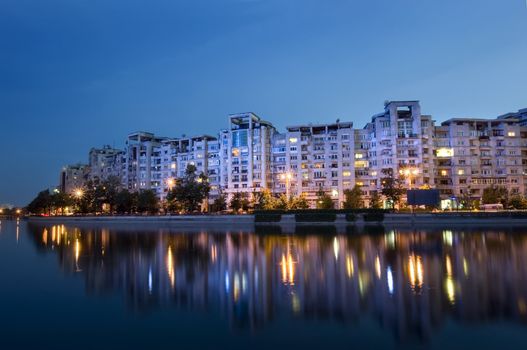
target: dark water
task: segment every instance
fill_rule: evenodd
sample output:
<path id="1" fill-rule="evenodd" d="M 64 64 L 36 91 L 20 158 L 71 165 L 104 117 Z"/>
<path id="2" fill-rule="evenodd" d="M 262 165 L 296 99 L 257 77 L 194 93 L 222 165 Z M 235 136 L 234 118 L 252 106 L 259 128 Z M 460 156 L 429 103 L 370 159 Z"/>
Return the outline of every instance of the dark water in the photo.
<path id="1" fill-rule="evenodd" d="M 351 229 L 341 233 L 331 229 L 308 229 L 291 236 L 272 228 L 263 232 L 205 232 L 189 233 L 165 229 L 134 230 L 133 226 L 124 228 L 79 228 L 59 225 L 42 226 L 3 220 L 0 231 L 0 348 L 218 348 L 241 349 L 272 348 L 354 348 L 430 348 L 434 349 L 469 348 L 527 348 L 527 230 L 443 230 L 421 231 L 372 229 L 366 232 Z"/>

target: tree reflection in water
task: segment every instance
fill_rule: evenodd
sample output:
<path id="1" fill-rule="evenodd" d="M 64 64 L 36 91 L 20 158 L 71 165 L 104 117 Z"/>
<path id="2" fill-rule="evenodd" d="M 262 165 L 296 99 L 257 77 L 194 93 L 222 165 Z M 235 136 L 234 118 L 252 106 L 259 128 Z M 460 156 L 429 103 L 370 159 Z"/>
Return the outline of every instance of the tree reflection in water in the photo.
<path id="1" fill-rule="evenodd" d="M 527 311 L 527 234 L 500 231 L 390 230 L 375 227 L 374 232 L 366 232 L 353 228 L 341 233 L 333 229 L 304 229 L 292 235 L 285 235 L 274 229 L 263 232 L 208 232 L 186 233 L 163 229 L 137 232 L 114 229 L 82 229 L 60 225 L 47 227 L 30 225 L 31 234 L 39 250 L 58 255 L 60 267 L 67 273 L 83 274 L 88 294 L 102 294 L 120 292 L 131 309 L 143 312 L 166 306 L 174 306 L 184 310 L 215 312 L 225 316 L 233 327 L 263 327 L 277 317 L 292 317 L 306 319 L 331 320 L 353 324 L 365 316 L 373 317 L 384 327 L 390 329 L 398 340 L 416 336 L 426 339 L 450 317 L 469 324 L 498 319 L 525 323 Z"/>

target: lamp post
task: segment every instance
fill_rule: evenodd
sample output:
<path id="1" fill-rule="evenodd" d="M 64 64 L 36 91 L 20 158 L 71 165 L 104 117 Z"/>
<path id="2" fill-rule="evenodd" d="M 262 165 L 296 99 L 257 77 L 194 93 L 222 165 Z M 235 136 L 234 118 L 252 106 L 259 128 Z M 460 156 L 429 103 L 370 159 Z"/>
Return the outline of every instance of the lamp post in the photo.
<path id="1" fill-rule="evenodd" d="M 413 189 L 412 188 L 412 177 L 414 177 L 418 175 L 419 171 L 419 169 L 414 167 L 408 167 L 410 168 L 401 169 L 399 170 L 399 174 L 403 176 L 409 180 L 409 190 Z M 413 215 L 413 205 L 410 205 L 410 208 Z M 408 201 L 408 193 L 407 195 L 407 203 Z"/>
<path id="2" fill-rule="evenodd" d="M 285 172 L 287 173 L 282 173 L 280 177 L 283 180 L 285 180 L 286 186 L 286 196 L 289 201 L 289 196 L 290 188 L 289 190 L 290 185 L 290 181 L 292 177 L 292 174 L 289 172 Z"/>

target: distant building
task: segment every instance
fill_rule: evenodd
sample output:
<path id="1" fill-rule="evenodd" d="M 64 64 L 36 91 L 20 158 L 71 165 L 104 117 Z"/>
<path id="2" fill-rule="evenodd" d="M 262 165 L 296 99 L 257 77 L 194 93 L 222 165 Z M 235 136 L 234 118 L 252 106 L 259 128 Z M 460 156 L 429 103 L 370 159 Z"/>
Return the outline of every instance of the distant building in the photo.
<path id="1" fill-rule="evenodd" d="M 89 153 L 89 165 L 90 169 L 89 176 L 90 180 L 105 180 L 111 176 L 122 177 L 122 168 L 124 151 L 110 147 L 109 145 L 106 145 L 101 148 L 92 148 Z"/>
<path id="2" fill-rule="evenodd" d="M 76 190 L 82 188 L 89 177 L 89 166 L 84 164 L 76 164 L 74 165 L 68 165 L 63 167 L 60 174 L 59 185 L 58 190 L 64 193 L 72 194 Z"/>

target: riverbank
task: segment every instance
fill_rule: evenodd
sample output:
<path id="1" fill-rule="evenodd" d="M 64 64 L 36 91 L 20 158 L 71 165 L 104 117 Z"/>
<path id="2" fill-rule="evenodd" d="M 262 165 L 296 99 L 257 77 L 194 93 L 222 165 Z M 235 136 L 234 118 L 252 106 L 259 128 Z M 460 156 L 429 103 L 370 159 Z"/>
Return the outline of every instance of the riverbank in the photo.
<path id="1" fill-rule="evenodd" d="M 290 231 L 299 226 L 334 226 L 338 228 L 343 228 L 351 226 L 383 226 L 387 228 L 410 227 L 425 227 L 448 228 L 456 226 L 465 227 L 520 227 L 527 226 L 527 213 L 510 212 L 482 213 L 458 212 L 454 213 L 395 213 L 385 214 L 381 217 L 372 220 L 363 214 L 356 214 L 351 217 L 344 214 L 336 214 L 334 220 L 326 221 L 319 221 L 299 222 L 294 214 L 284 214 L 272 221 L 266 222 L 256 222 L 255 215 L 193 215 L 157 216 L 65 216 L 43 217 L 29 217 L 25 219 L 32 223 L 59 224 L 102 226 L 127 225 L 139 229 L 143 227 L 160 227 L 197 230 L 204 229 L 227 230 L 247 230 L 252 231 L 256 227 L 267 226 L 280 227 L 285 231 Z"/>

